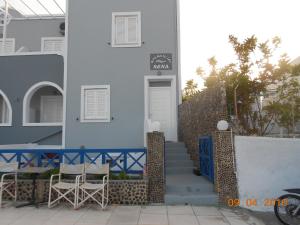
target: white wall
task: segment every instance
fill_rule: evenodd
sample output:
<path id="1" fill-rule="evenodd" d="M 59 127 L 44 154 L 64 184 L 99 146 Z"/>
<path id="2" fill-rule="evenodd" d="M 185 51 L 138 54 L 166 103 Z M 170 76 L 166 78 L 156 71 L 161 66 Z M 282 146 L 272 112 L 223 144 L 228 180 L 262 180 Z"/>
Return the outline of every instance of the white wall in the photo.
<path id="1" fill-rule="evenodd" d="M 292 188 L 300 188 L 300 139 L 264 138 L 266 137 L 249 137 L 235 136 L 235 142 L 237 173 L 239 197 L 241 202 L 241 206 L 252 210 L 265 211 L 270 211 L 274 208 L 264 206 L 264 201 L 267 199 L 271 199 L 276 198 L 285 193 L 281 190 Z M 246 203 L 247 199 L 257 199 L 257 206 L 247 206 Z"/>

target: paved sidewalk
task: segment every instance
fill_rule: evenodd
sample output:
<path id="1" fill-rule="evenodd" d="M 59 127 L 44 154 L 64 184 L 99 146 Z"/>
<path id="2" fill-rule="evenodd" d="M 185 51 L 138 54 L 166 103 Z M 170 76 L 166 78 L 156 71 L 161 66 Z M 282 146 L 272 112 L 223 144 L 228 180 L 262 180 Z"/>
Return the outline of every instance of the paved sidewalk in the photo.
<path id="1" fill-rule="evenodd" d="M 110 206 L 107 210 L 103 211 L 94 206 L 88 207 L 78 210 L 74 210 L 67 207 L 60 206 L 52 209 L 45 207 L 38 209 L 28 207 L 20 209 L 17 209 L 13 207 L 4 208 L 0 209 L 0 225 L 265 225 L 265 224 L 242 210 L 234 210 L 214 207 L 182 206 Z"/>

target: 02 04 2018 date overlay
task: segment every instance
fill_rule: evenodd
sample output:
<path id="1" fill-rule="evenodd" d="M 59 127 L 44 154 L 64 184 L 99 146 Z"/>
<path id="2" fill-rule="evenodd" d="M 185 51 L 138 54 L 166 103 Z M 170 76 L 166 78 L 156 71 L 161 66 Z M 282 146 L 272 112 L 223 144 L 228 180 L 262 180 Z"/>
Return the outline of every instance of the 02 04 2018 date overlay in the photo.
<path id="1" fill-rule="evenodd" d="M 262 199 L 250 198 L 252 199 L 243 199 L 245 200 L 237 199 L 228 199 L 227 202 L 227 206 L 230 207 L 238 207 L 240 206 L 255 207 L 261 206 L 266 207 L 273 207 L 276 205 L 284 207 L 288 205 L 288 199 L 274 199 L 270 198 Z"/>

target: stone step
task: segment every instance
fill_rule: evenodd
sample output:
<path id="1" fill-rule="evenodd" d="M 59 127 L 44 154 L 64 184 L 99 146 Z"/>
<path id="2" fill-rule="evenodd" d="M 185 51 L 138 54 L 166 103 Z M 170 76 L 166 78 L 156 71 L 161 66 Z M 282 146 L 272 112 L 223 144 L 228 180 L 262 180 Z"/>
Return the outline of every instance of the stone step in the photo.
<path id="1" fill-rule="evenodd" d="M 190 160 L 184 159 L 180 159 L 178 160 L 167 160 L 166 163 L 166 167 L 176 167 L 193 166 L 193 162 Z"/>
<path id="2" fill-rule="evenodd" d="M 206 193 L 214 193 L 214 188 L 213 184 L 207 183 L 191 184 L 193 185 L 186 184 L 188 185 L 183 184 L 179 185 L 174 185 L 166 183 L 166 193 L 169 194 L 175 194 L 175 193 L 184 195 L 185 194 L 194 194 L 196 195 Z"/>
<path id="3" fill-rule="evenodd" d="M 167 156 L 178 155 L 190 155 L 185 151 L 165 151 L 165 155 Z"/>
<path id="4" fill-rule="evenodd" d="M 185 144 L 182 142 L 166 142 L 165 145 L 165 147 L 185 147 Z"/>
<path id="5" fill-rule="evenodd" d="M 184 153 L 170 153 L 165 155 L 166 161 L 175 160 L 190 160 L 190 156 L 188 154 Z"/>
<path id="6" fill-rule="evenodd" d="M 166 167 L 166 173 L 167 175 L 176 174 L 189 174 L 193 173 L 193 169 L 195 169 L 191 166 L 186 166 L 188 167 Z"/>
<path id="7" fill-rule="evenodd" d="M 203 193 L 201 194 L 196 194 L 198 195 L 192 194 L 188 195 L 172 194 L 166 194 L 165 197 L 165 203 L 168 205 L 182 205 L 186 204 L 203 206 L 207 205 L 212 206 L 218 206 L 218 198 L 217 194 L 213 193 Z"/>
<path id="8" fill-rule="evenodd" d="M 187 149 L 185 148 L 166 148 L 165 151 L 167 153 L 181 153 L 182 152 L 187 153 Z"/>

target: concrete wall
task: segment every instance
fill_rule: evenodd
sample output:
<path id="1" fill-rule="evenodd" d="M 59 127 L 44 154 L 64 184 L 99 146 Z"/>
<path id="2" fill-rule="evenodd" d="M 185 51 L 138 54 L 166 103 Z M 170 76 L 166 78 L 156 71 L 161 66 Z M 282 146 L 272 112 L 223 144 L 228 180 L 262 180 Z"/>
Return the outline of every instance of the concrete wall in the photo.
<path id="1" fill-rule="evenodd" d="M 15 49 L 16 51 L 23 46 L 27 47 L 28 51 L 32 52 L 33 51 L 41 51 L 41 37 L 63 37 L 60 33 L 59 25 L 65 20 L 63 19 L 53 19 L 51 20 L 23 20 L 11 21 L 8 27 L 7 34 L 8 38 L 15 38 Z"/>
<path id="2" fill-rule="evenodd" d="M 83 145 L 88 148 L 105 148 L 144 147 L 144 75 L 156 75 L 156 72 L 150 70 L 150 53 L 173 53 L 173 70 L 162 73 L 166 75 L 177 75 L 177 20 L 176 0 L 112 0 L 108 1 L 90 0 L 88 4 L 84 4 L 84 11 L 88 12 L 82 20 L 83 5 L 82 0 L 71 0 L 69 6 L 68 64 L 67 99 L 66 144 L 67 148 L 77 148 Z M 111 116 L 113 120 L 109 123 L 80 123 L 80 90 L 82 85 L 111 85 Z M 112 12 L 122 12 L 141 11 L 143 47 L 133 48 L 114 48 L 110 47 L 112 24 Z"/>
<path id="3" fill-rule="evenodd" d="M 13 112 L 12 127 L 0 127 L 0 145 L 7 144 L 19 144 L 30 143 L 62 130 L 61 127 L 22 127 L 23 99 L 25 94 L 31 86 L 39 82 L 45 81 L 49 81 L 57 84 L 61 87 L 63 87 L 63 57 L 56 55 L 38 55 L 34 56 L 0 56 L 0 88 L 7 96 L 11 103 Z M 50 141 L 43 140 L 43 144 L 52 144 L 57 145 L 61 144 L 61 134 L 55 138 L 51 137 Z"/>
<path id="4" fill-rule="evenodd" d="M 275 199 L 281 195 L 284 194 L 283 189 L 296 188 L 300 187 L 299 171 L 300 153 L 300 139 L 294 139 L 267 138 L 261 137 L 248 137 L 236 136 L 235 141 L 236 161 L 239 197 L 243 206 L 253 210 L 268 211 L 272 211 L 274 208 L 264 206 L 264 201 L 268 199 Z M 247 199 L 257 199 L 257 206 L 248 207 L 246 204 Z"/>

